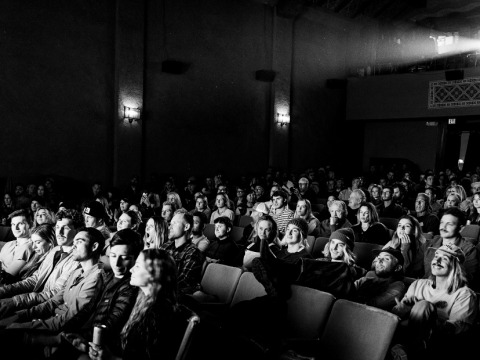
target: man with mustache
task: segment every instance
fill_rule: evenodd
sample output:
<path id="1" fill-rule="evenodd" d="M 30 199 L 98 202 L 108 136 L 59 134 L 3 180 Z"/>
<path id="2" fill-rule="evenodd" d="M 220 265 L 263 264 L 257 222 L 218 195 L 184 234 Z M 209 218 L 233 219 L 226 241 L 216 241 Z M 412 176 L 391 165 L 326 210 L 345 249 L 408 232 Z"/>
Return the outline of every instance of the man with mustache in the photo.
<path id="1" fill-rule="evenodd" d="M 456 357 L 461 358 L 458 351 L 466 347 L 459 345 L 462 338 L 458 335 L 464 335 L 474 324 L 477 314 L 477 301 L 475 293 L 468 287 L 466 277 L 462 265 L 465 261 L 465 255 L 461 248 L 451 242 L 434 249 L 434 255 L 431 261 L 431 276 L 427 279 L 419 279 L 412 283 L 401 301 L 397 301 L 397 305 L 391 310 L 403 320 L 408 320 L 408 322 L 402 322 L 397 333 L 398 339 L 404 346 L 393 346 L 392 351 L 403 351 L 414 358 L 422 358 L 426 355 L 436 355 L 428 358 L 436 358 L 440 354 L 442 359 L 450 350 Z"/>
<path id="2" fill-rule="evenodd" d="M 440 235 L 427 242 L 423 245 L 424 249 L 424 265 L 425 273 L 424 278 L 428 278 L 432 274 L 431 267 L 431 263 L 435 254 L 434 250 L 444 245 L 453 244 L 461 249 L 465 257 L 465 261 L 462 265 L 465 271 L 470 288 L 475 290 L 479 288 L 478 283 L 479 273 L 478 254 L 477 249 L 473 243 L 463 238 L 460 233 L 461 230 L 466 223 L 466 216 L 459 208 L 453 207 L 445 210 L 441 218 L 439 227 Z"/>

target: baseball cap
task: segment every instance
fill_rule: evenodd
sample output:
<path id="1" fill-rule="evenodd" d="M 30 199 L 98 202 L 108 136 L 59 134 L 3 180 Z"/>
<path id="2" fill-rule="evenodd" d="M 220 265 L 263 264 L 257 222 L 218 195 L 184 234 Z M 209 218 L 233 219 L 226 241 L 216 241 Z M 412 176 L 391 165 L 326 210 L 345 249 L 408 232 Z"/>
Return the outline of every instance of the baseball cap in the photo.
<path id="1" fill-rule="evenodd" d="M 86 205 L 83 211 L 84 214 L 87 214 L 91 216 L 96 218 L 105 219 L 106 217 L 106 212 L 104 207 L 101 203 L 96 201 L 92 201 Z"/>
<path id="2" fill-rule="evenodd" d="M 372 250 L 373 255 L 376 257 L 381 253 L 384 252 L 388 253 L 395 257 L 398 261 L 400 263 L 398 264 L 403 266 L 404 264 L 404 259 L 403 255 L 399 249 L 396 249 L 392 247 L 386 247 L 388 248 L 378 249 Z"/>
<path id="3" fill-rule="evenodd" d="M 430 247 L 430 249 L 433 249 L 437 251 L 441 251 L 446 253 L 456 258 L 460 263 L 461 265 L 465 260 L 465 255 L 461 248 L 453 244 L 446 244 L 438 248 Z"/>
<path id="4" fill-rule="evenodd" d="M 258 203 L 254 205 L 256 206 L 253 207 L 253 211 L 256 211 L 264 214 L 267 215 L 269 214 L 269 209 L 265 203 L 261 202 Z"/>

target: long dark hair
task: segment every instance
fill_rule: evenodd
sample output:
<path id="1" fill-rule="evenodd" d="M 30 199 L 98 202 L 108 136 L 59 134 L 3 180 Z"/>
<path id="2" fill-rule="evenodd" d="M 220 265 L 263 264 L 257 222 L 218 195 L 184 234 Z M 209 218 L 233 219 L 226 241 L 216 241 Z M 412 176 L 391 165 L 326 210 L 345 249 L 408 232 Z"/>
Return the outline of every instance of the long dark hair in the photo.
<path id="1" fill-rule="evenodd" d="M 172 311 L 178 311 L 177 292 L 177 268 L 173 259 L 165 250 L 155 249 L 148 249 L 142 251 L 139 256 L 143 256 L 147 270 L 150 275 L 148 287 L 150 288 L 149 294 L 145 295 L 144 291 L 139 291 L 133 310 L 121 333 L 121 341 L 123 349 L 127 346 L 130 332 L 135 331 L 138 335 L 146 340 L 146 344 L 152 344 L 159 341 L 157 331 L 162 325 L 156 321 L 157 317 L 149 315 L 158 310 L 159 306 L 168 305 Z"/>

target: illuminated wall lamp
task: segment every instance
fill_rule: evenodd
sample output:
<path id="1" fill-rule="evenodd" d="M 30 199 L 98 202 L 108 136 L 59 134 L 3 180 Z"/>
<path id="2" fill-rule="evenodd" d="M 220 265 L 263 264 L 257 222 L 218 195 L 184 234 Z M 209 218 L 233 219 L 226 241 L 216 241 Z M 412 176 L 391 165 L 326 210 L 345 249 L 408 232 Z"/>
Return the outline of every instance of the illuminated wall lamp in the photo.
<path id="1" fill-rule="evenodd" d="M 141 109 L 139 108 L 132 108 L 124 106 L 124 119 L 126 119 L 130 122 L 128 123 L 133 123 L 133 121 L 139 121 L 141 118 Z"/>
<path id="2" fill-rule="evenodd" d="M 290 122 L 290 116 L 289 114 L 277 113 L 276 116 L 276 123 L 282 127 L 285 125 L 288 125 Z"/>

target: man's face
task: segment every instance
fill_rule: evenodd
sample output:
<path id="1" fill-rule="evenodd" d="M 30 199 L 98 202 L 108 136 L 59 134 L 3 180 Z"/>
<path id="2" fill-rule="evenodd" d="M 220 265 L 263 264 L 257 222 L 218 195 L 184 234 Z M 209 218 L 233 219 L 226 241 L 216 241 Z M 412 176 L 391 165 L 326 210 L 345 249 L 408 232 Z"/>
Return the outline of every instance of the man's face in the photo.
<path id="1" fill-rule="evenodd" d="M 28 185 L 28 194 L 30 195 L 34 195 L 36 192 L 36 186 L 35 184 L 32 184 Z"/>
<path id="2" fill-rule="evenodd" d="M 306 192 L 308 188 L 308 182 L 304 181 L 299 181 L 299 191 L 302 192 Z"/>
<path id="3" fill-rule="evenodd" d="M 237 197 L 242 198 L 244 197 L 245 193 L 243 189 L 237 189 L 236 195 L 237 193 Z"/>
<path id="4" fill-rule="evenodd" d="M 387 201 L 392 200 L 392 194 L 390 189 L 388 188 L 382 190 L 382 201 Z"/>
<path id="5" fill-rule="evenodd" d="M 388 180 L 392 180 L 394 176 L 394 173 L 390 171 L 390 172 L 387 173 L 387 176 Z"/>
<path id="6" fill-rule="evenodd" d="M 360 185 L 361 181 L 359 178 L 356 178 L 352 180 L 352 189 L 358 189 Z"/>
<path id="7" fill-rule="evenodd" d="M 332 260 L 340 260 L 343 258 L 346 245 L 343 241 L 336 239 L 331 239 L 330 242 L 329 247 L 330 253 Z"/>
<path id="8" fill-rule="evenodd" d="M 132 220 L 130 216 L 128 214 L 124 213 L 119 217 L 119 219 L 117 223 L 117 231 L 129 228 L 132 228 Z"/>
<path id="9" fill-rule="evenodd" d="M 480 195 L 478 194 L 477 194 L 473 196 L 473 206 L 477 209 L 477 213 L 479 211 L 480 207 Z"/>
<path id="10" fill-rule="evenodd" d="M 196 203 L 196 208 L 201 211 L 203 211 L 205 208 L 205 204 L 206 206 L 205 200 L 202 198 L 197 198 Z"/>
<path id="11" fill-rule="evenodd" d="M 11 227 L 13 234 L 16 238 L 23 238 L 28 237 L 28 233 L 29 227 L 27 220 L 24 216 L 16 216 L 11 219 Z"/>
<path id="12" fill-rule="evenodd" d="M 94 196 L 97 196 L 101 191 L 101 185 L 99 184 L 94 184 L 92 187 L 92 191 Z"/>
<path id="13" fill-rule="evenodd" d="M 259 186 L 256 186 L 255 189 L 255 193 L 257 197 L 258 198 L 262 196 L 264 192 L 264 191 L 263 187 Z"/>
<path id="14" fill-rule="evenodd" d="M 386 180 L 385 178 L 381 178 L 380 180 L 379 178 L 379 186 L 380 184 L 383 188 L 386 184 Z"/>
<path id="15" fill-rule="evenodd" d="M 226 205 L 224 196 L 217 196 L 216 199 L 216 206 L 219 208 L 224 208 Z"/>
<path id="16" fill-rule="evenodd" d="M 161 213 L 161 215 L 164 220 L 168 222 L 172 220 L 173 213 L 172 208 L 172 206 L 168 205 L 163 205 Z"/>
<path id="17" fill-rule="evenodd" d="M 118 278 L 123 278 L 124 275 L 128 273 L 133 266 L 135 262 L 135 260 L 133 256 L 129 246 L 125 245 L 116 245 L 111 247 L 109 257 L 110 264 L 115 277 Z"/>
<path id="18" fill-rule="evenodd" d="M 12 199 L 9 194 L 5 194 L 4 199 L 4 203 L 8 206 L 10 206 L 12 203 Z"/>
<path id="19" fill-rule="evenodd" d="M 474 184 L 476 185 L 472 185 L 471 188 L 471 193 L 473 194 L 480 191 L 480 184 Z"/>
<path id="20" fill-rule="evenodd" d="M 175 240 L 180 238 L 183 237 L 188 229 L 188 224 L 186 224 L 183 218 L 183 214 L 176 214 L 172 219 L 169 226 L 169 232 L 168 236 L 169 240 Z"/>
<path id="21" fill-rule="evenodd" d="M 167 201 L 172 203 L 176 203 L 176 198 L 174 194 L 169 194 L 167 197 Z"/>
<path id="22" fill-rule="evenodd" d="M 94 250 L 90 243 L 90 239 L 88 233 L 84 231 L 80 231 L 80 232 L 76 234 L 73 243 L 73 248 L 72 252 L 73 256 L 73 260 L 80 262 L 87 260 L 91 258 Z"/>
<path id="23" fill-rule="evenodd" d="M 416 201 L 415 202 L 415 211 L 418 213 L 422 213 L 426 211 L 427 207 L 427 205 L 425 201 L 422 197 L 417 197 Z"/>
<path id="24" fill-rule="evenodd" d="M 39 185 L 37 189 L 37 195 L 41 197 L 43 197 L 45 193 L 45 189 L 43 185 Z"/>
<path id="25" fill-rule="evenodd" d="M 217 222 L 219 223 L 215 223 L 215 235 L 218 239 L 222 240 L 226 238 L 227 238 L 228 234 L 231 230 L 224 224 Z"/>
<path id="26" fill-rule="evenodd" d="M 261 241 L 262 240 L 267 240 L 269 239 L 272 232 L 272 224 L 271 222 L 266 220 L 261 220 L 257 225 L 257 234 Z"/>
<path id="27" fill-rule="evenodd" d="M 382 252 L 375 258 L 374 263 L 375 273 L 380 277 L 387 277 L 394 273 L 395 270 L 398 263 L 398 260 L 394 256 L 386 252 Z"/>
<path id="28" fill-rule="evenodd" d="M 432 175 L 430 175 L 426 177 L 426 185 L 429 186 L 433 186 L 434 176 Z"/>
<path id="29" fill-rule="evenodd" d="M 437 250 L 431 263 L 431 269 L 432 275 L 442 277 L 447 277 L 449 274 L 453 266 L 453 260 L 451 256 L 443 251 Z"/>
<path id="30" fill-rule="evenodd" d="M 284 198 L 281 196 L 274 196 L 272 199 L 272 206 L 277 209 L 282 208 L 284 205 Z"/>
<path id="31" fill-rule="evenodd" d="M 351 209 L 355 209 L 359 208 L 361 201 L 361 197 L 356 194 L 357 193 L 352 193 L 349 198 L 349 201 L 348 205 Z"/>
<path id="32" fill-rule="evenodd" d="M 432 190 L 433 189 L 427 189 L 426 188 L 425 193 L 430 199 L 430 202 L 432 202 L 436 199 L 435 198 L 434 196 L 435 196 Z"/>
<path id="33" fill-rule="evenodd" d="M 202 222 L 201 224 L 201 220 L 199 216 L 194 216 L 193 219 L 193 224 L 192 233 L 195 235 L 201 235 L 203 231 L 202 227 L 201 229 Z"/>
<path id="34" fill-rule="evenodd" d="M 396 187 L 392 190 L 394 190 L 393 194 L 393 198 L 399 200 L 397 199 L 401 199 L 402 195 L 401 190 L 400 192 L 400 188 Z"/>
<path id="35" fill-rule="evenodd" d="M 302 238 L 301 233 L 298 227 L 293 224 L 289 224 L 286 229 L 285 231 L 285 235 L 284 240 L 285 240 L 287 244 L 296 244 L 300 242 Z"/>
<path id="36" fill-rule="evenodd" d="M 342 208 L 339 205 L 335 204 L 331 206 L 330 206 L 329 210 L 331 218 L 341 219 L 344 217 L 344 213 Z"/>
<path id="37" fill-rule="evenodd" d="M 17 185 L 15 189 L 15 195 L 18 196 L 22 195 L 24 191 L 24 190 L 23 186 Z"/>
<path id="38" fill-rule="evenodd" d="M 99 222 L 98 219 L 88 214 L 84 214 L 85 226 L 88 227 L 97 227 Z"/>
<path id="39" fill-rule="evenodd" d="M 64 218 L 60 220 L 57 220 L 55 229 L 56 235 L 57 244 L 61 246 L 72 246 L 74 238 L 77 232 L 74 227 L 73 222 L 71 219 Z"/>
<path id="40" fill-rule="evenodd" d="M 122 199 L 120 202 L 120 210 L 123 212 L 129 211 L 128 210 L 130 204 L 126 201 Z"/>
<path id="41" fill-rule="evenodd" d="M 439 229 L 440 229 L 440 236 L 447 239 L 454 238 L 458 236 L 460 232 L 460 226 L 458 220 L 458 218 L 452 215 L 448 214 L 443 216 L 442 216 Z"/>

